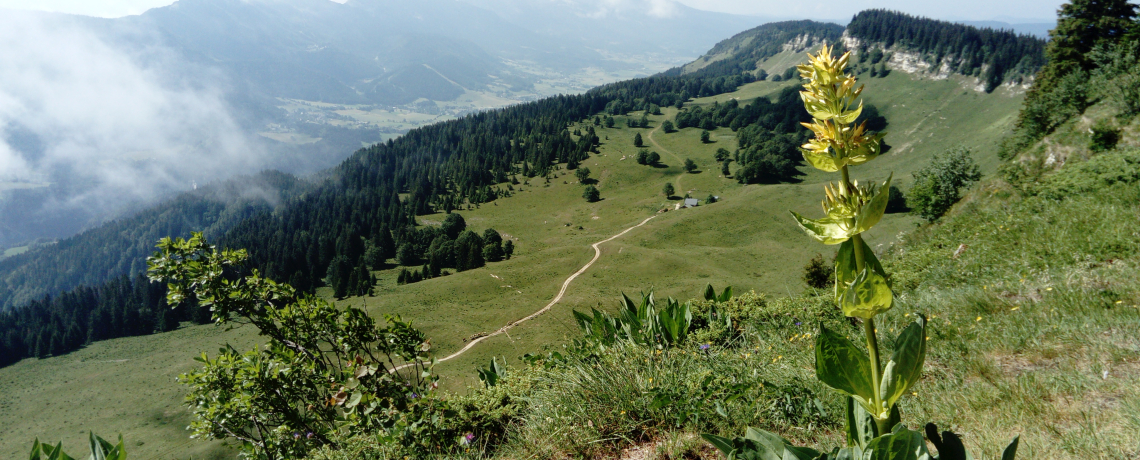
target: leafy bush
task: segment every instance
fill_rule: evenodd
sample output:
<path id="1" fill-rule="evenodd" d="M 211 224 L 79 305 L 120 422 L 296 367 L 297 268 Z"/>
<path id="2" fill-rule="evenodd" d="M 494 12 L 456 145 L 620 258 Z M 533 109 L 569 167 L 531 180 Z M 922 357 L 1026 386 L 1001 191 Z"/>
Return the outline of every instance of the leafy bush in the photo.
<path id="1" fill-rule="evenodd" d="M 918 215 L 932 222 L 940 217 L 961 198 L 961 190 L 981 179 L 981 173 L 971 157 L 969 149 L 957 148 L 948 151 L 942 155 L 935 155 L 930 164 L 914 173 L 914 184 L 910 192 L 909 204 Z"/>
<path id="2" fill-rule="evenodd" d="M 586 201 L 591 203 L 599 201 L 601 199 L 599 190 L 595 186 L 591 185 L 587 185 L 583 193 L 583 197 Z"/>
<path id="3" fill-rule="evenodd" d="M 1118 184 L 1129 185 L 1140 182 L 1140 150 L 1125 150 L 1098 155 L 1084 162 L 1070 164 L 1053 174 L 1045 177 L 1032 190 L 1035 194 L 1052 199 L 1059 199 L 1081 195 Z"/>
<path id="4" fill-rule="evenodd" d="M 1107 120 L 1101 119 L 1091 128 L 1091 137 L 1089 147 L 1093 152 L 1103 152 L 1115 148 L 1120 139 L 1120 130 L 1112 126 Z"/>
<path id="5" fill-rule="evenodd" d="M 291 286 L 263 278 L 257 272 L 241 277 L 247 256 L 244 250 L 217 250 L 197 232 L 188 240 L 163 238 L 157 253 L 148 259 L 150 280 L 169 283 L 168 303 L 175 306 L 191 298 L 211 308 L 214 322 L 222 326 L 236 319 L 254 325 L 270 343 L 243 353 L 227 345 L 213 359 L 204 353 L 196 359 L 204 366 L 179 378 L 190 389 L 185 401 L 196 417 L 189 427 L 197 437 L 208 439 L 232 439 L 241 443 L 246 454 L 255 458 L 301 458 L 316 446 L 333 445 L 338 436 L 366 432 L 385 442 L 420 452 L 438 451 L 453 446 L 453 440 L 439 418 L 449 412 L 445 402 L 435 395 L 436 382 L 427 355 L 431 344 L 422 333 L 396 317 L 387 317 L 387 327 L 377 327 L 373 319 L 357 308 L 340 309 L 316 297 L 298 294 Z"/>

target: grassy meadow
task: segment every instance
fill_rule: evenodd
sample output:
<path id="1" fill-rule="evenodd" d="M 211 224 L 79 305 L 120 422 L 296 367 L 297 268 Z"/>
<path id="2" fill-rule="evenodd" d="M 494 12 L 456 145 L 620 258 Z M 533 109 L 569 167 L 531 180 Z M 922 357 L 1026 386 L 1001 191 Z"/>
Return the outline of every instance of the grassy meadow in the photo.
<path id="1" fill-rule="evenodd" d="M 514 366 L 521 354 L 539 352 L 579 335 L 569 311 L 600 307 L 612 310 L 620 293 L 654 289 L 658 295 L 689 299 L 709 282 L 719 289 L 730 284 L 738 294 L 753 290 L 775 297 L 803 294 L 802 267 L 818 252 L 830 258 L 832 248 L 811 243 L 792 222 L 788 210 L 818 215 L 821 185 L 832 177 L 802 167 L 802 183 L 740 186 L 734 179 L 722 177 L 714 155 L 717 148 L 736 149 L 735 133 L 725 127 L 713 131 L 710 144 L 699 142 L 700 129 L 691 128 L 668 134 L 659 129 L 661 122 L 672 118 L 677 109 L 667 108 L 661 116 L 650 116 L 650 128 L 628 129 L 622 116 L 613 129 L 598 128 L 602 149 L 581 165 L 590 169 L 603 200 L 587 204 L 571 170 L 560 169 L 548 183 L 540 176 L 516 187 L 515 195 L 460 212 L 474 231 L 492 227 L 516 241 L 514 258 L 465 272 L 397 287 L 395 269 L 377 272 L 379 283 L 374 297 L 346 299 L 339 303 L 365 308 L 371 315 L 398 314 L 429 334 L 437 356 L 450 354 L 472 338 L 536 311 L 552 299 L 565 279 L 594 257 L 590 245 L 656 215 L 648 224 L 602 246 L 602 258 L 571 284 L 564 298 L 550 312 L 483 342 L 464 355 L 436 367 L 445 389 L 463 392 L 466 386 L 478 384 L 474 369 L 498 355 Z M 77 446 L 86 438 L 82 431 L 92 429 L 106 437 L 124 432 L 134 458 L 208 458 L 214 446 L 186 440 L 186 413 L 181 407 L 182 390 L 173 378 L 196 364 L 191 358 L 227 342 L 247 348 L 258 341 L 251 331 L 222 332 L 211 326 L 194 326 L 171 333 L 101 342 L 65 356 L 26 361 L 0 370 L 0 385 L 10 389 L 0 399 L 0 457 L 24 454 L 34 437 Z M 1023 99 L 1017 94 L 978 94 L 954 78 L 935 82 L 895 71 L 885 78 L 865 78 L 867 102 L 876 105 L 890 122 L 887 141 L 893 148 L 882 159 L 854 170 L 854 178 L 883 180 L 892 170 L 905 191 L 911 172 L 928 163 L 931 156 L 961 144 L 971 148 L 985 173 L 996 171 L 998 142 L 1011 126 Z M 867 238 L 883 251 L 915 228 L 918 219 L 904 214 L 888 215 Z M 793 82 L 755 82 L 732 93 L 691 101 L 697 105 L 737 98 L 743 103 L 758 97 L 770 97 Z M 677 196 L 721 196 L 719 203 L 674 211 L 674 203 L 660 193 L 664 183 L 674 183 Z M 632 140 L 637 131 L 662 157 L 663 167 L 637 165 Z M 700 169 L 693 175 L 680 168 L 685 158 L 692 158 Z M 420 216 L 421 224 L 438 225 L 444 214 Z M 808 363 L 792 361 L 795 368 Z"/>

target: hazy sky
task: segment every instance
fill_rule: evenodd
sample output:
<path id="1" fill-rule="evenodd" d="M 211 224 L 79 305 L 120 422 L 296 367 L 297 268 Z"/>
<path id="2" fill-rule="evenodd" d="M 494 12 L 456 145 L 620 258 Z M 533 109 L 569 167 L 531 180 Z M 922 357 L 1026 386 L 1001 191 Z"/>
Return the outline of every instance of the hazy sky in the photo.
<path id="1" fill-rule="evenodd" d="M 887 8 L 914 14 L 949 20 L 985 20 L 996 19 L 1008 22 L 1033 22 L 1055 18 L 1057 8 L 1062 4 L 1064 0 L 960 0 L 945 2 L 906 0 L 818 0 L 803 2 L 790 2 L 786 0 L 678 0 L 683 4 L 700 9 L 733 13 L 766 16 L 847 20 L 857 11 L 873 8 Z M 141 13 L 150 8 L 171 4 L 171 0 L 0 0 L 0 8 L 43 10 L 104 17 L 116 17 Z M 621 3 L 632 0 L 599 0 L 604 3 Z"/>

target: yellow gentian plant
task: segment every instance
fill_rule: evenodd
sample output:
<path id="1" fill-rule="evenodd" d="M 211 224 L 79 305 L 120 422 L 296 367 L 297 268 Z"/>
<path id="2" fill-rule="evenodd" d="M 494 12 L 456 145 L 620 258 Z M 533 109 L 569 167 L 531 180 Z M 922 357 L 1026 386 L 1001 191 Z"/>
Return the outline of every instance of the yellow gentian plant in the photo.
<path id="1" fill-rule="evenodd" d="M 822 206 L 825 216 L 812 220 L 792 211 L 795 221 L 809 236 L 827 245 L 839 245 L 836 258 L 834 300 L 846 316 L 862 320 L 866 352 L 845 336 L 822 325 L 815 344 L 816 370 L 818 380 L 848 396 L 846 410 L 847 446 L 825 454 L 806 447 L 797 447 L 775 434 L 750 428 L 744 437 L 732 439 L 707 434 L 703 436 L 732 459 L 787 459 L 964 460 L 969 458 L 957 436 L 945 431 L 940 437 L 933 423 L 926 426 L 927 437 L 938 449 L 938 457 L 929 453 L 922 433 L 907 429 L 900 421 L 899 399 L 920 379 L 927 346 L 926 318 L 920 315 L 895 338 L 893 354 L 883 364 L 874 317 L 891 309 L 895 301 L 888 276 L 875 254 L 862 238 L 862 234 L 876 225 L 886 212 L 891 176 L 878 187 L 874 182 L 861 184 L 851 179 L 849 168 L 870 162 L 882 153 L 881 144 L 886 133 L 867 133 L 866 123 L 855 124 L 862 112 L 862 86 L 857 86 L 855 77 L 846 73 L 850 51 L 835 58 L 832 47 L 824 46 L 803 65 L 796 66 L 805 83 L 800 94 L 812 122 L 802 124 L 813 132 L 815 137 L 800 148 L 807 163 L 820 170 L 840 173 L 839 182 L 825 185 Z M 1017 438 L 1005 450 L 1002 460 L 1012 460 L 1016 453 Z"/>

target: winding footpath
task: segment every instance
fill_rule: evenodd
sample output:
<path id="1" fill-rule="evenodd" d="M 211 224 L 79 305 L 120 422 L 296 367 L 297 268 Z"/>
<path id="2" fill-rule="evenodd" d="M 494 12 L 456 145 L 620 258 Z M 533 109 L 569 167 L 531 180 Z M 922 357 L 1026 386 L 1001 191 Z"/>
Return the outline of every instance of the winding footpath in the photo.
<path id="1" fill-rule="evenodd" d="M 677 160 L 679 166 L 684 164 L 684 160 L 679 157 L 678 155 L 662 146 L 654 139 L 653 135 L 658 132 L 661 128 L 662 123 L 658 123 L 658 126 L 651 130 L 646 136 L 649 142 L 660 151 L 670 155 Z M 679 195 L 683 193 L 681 182 L 681 179 L 686 175 L 683 173 L 677 176 L 675 183 L 675 192 Z"/>
<path id="2" fill-rule="evenodd" d="M 546 305 L 541 309 L 523 318 L 511 322 L 491 333 L 474 339 L 461 349 L 443 358 L 438 359 L 437 362 L 443 362 L 458 357 L 472 348 L 481 341 L 505 333 L 510 329 L 524 322 L 534 318 L 548 311 L 562 299 L 572 281 L 592 266 L 601 256 L 600 245 L 616 239 L 633 230 L 644 225 L 657 216 L 655 215 L 647 218 L 638 224 L 628 228 L 619 233 L 601 241 L 592 244 L 595 254 L 591 260 L 565 280 L 556 296 Z M 408 363 L 392 369 L 393 372 L 410 366 L 414 363 Z"/>

